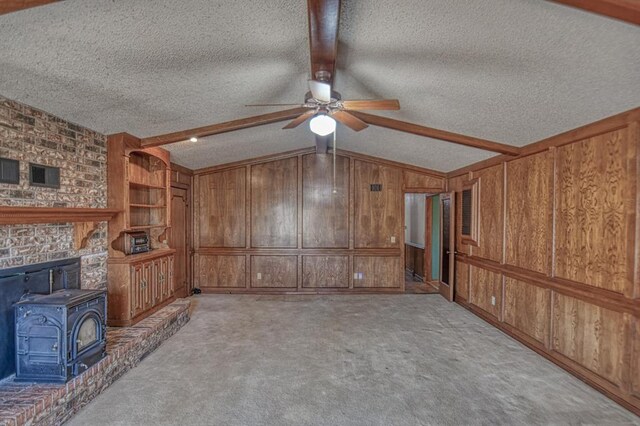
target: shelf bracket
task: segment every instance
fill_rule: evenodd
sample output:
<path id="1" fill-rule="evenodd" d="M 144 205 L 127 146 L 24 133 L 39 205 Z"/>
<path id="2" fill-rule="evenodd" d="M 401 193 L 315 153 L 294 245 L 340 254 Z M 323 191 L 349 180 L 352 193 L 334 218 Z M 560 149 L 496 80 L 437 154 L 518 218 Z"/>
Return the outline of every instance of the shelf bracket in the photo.
<path id="1" fill-rule="evenodd" d="M 74 248 L 78 250 L 86 248 L 89 240 L 94 233 L 98 229 L 99 222 L 75 222 L 74 225 Z"/>

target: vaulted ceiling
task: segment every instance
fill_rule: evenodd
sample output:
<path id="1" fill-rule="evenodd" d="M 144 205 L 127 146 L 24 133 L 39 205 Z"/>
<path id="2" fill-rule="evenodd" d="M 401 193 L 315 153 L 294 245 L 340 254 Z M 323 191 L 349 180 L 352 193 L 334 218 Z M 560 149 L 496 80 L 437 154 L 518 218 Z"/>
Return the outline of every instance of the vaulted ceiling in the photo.
<path id="1" fill-rule="evenodd" d="M 103 133 L 128 132 L 141 138 L 271 112 L 278 108 L 247 108 L 248 103 L 302 102 L 310 73 L 306 0 L 249 1 L 173 0 L 141 1 L 68 0 L 0 16 L 0 94 L 45 110 Z M 379 114 L 516 146 L 521 146 L 640 105 L 640 27 L 554 3 L 537 0 L 407 0 L 399 2 L 371 1 L 342 1 L 335 89 L 346 98 L 398 98 L 403 109 Z M 358 134 L 340 126 L 337 133 L 337 147 L 442 171 L 452 170 L 495 155 L 494 153 L 371 126 Z M 175 162 L 193 169 L 314 145 L 314 138 L 307 126 L 282 131 L 283 122 L 204 138 L 195 144 L 184 142 L 166 146 Z"/>

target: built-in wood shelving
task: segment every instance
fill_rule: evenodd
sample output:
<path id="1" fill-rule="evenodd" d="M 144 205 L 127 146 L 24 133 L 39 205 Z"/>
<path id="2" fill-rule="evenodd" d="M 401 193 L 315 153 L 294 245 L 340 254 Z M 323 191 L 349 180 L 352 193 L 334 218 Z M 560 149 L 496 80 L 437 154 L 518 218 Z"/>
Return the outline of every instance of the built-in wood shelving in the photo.
<path id="1" fill-rule="evenodd" d="M 153 189 L 166 189 L 166 186 L 151 184 L 147 183 L 137 182 L 130 181 L 129 184 L 132 187 L 144 188 Z"/>
<path id="2" fill-rule="evenodd" d="M 107 154 L 109 206 L 123 210 L 123 214 L 114 217 L 109 223 L 108 235 L 109 245 L 108 270 L 109 274 L 108 291 L 109 302 L 108 324 L 112 326 L 130 326 L 174 300 L 174 289 L 173 266 L 175 250 L 168 247 L 167 229 L 171 226 L 170 207 L 170 157 L 168 151 L 158 148 L 141 148 L 139 139 L 127 134 L 116 134 L 108 137 L 109 150 Z M 127 243 L 131 233 L 143 231 L 148 235 L 150 250 L 144 253 L 128 254 Z"/>
<path id="3" fill-rule="evenodd" d="M 136 226 L 132 226 L 128 229 L 132 231 L 145 230 L 156 228 L 166 228 L 166 225 L 162 224 L 158 224 L 160 225 L 150 225 Z"/>
<path id="4" fill-rule="evenodd" d="M 156 204 L 129 204 L 130 207 L 137 208 L 165 208 L 166 206 L 167 205 L 161 204 L 162 205 Z"/>

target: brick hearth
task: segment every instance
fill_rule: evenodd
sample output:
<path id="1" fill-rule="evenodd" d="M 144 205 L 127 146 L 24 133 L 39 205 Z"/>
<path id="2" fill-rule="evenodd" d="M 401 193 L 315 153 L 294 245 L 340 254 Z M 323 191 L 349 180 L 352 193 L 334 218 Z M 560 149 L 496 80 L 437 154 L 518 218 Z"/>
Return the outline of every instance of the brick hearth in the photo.
<path id="1" fill-rule="evenodd" d="M 0 383 L 0 425 L 40 425 L 59 424 L 67 420 L 123 374 L 136 365 L 146 356 L 190 320 L 190 300 L 179 299 L 133 326 L 120 328 L 109 328 L 107 334 L 107 357 L 65 385 L 53 384 L 32 384 L 18 383 L 11 380 Z"/>

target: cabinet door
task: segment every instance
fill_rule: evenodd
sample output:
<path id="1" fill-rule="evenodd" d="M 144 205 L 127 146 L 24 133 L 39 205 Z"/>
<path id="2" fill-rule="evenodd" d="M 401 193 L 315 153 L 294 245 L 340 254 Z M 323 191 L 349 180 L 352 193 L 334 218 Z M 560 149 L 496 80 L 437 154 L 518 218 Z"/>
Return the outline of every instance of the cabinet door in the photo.
<path id="1" fill-rule="evenodd" d="M 132 265 L 131 306 L 131 317 L 134 317 L 141 313 L 146 309 L 149 302 L 148 291 L 148 283 L 150 275 L 149 265 L 144 263 Z"/>
<path id="2" fill-rule="evenodd" d="M 158 304 L 161 300 L 161 281 L 160 277 L 161 273 L 161 264 L 159 259 L 157 259 L 152 261 L 152 283 L 150 288 L 151 298 L 151 306 Z"/>
<path id="3" fill-rule="evenodd" d="M 158 284 L 157 286 L 158 290 L 159 302 L 166 300 L 169 296 L 170 279 L 169 268 L 169 261 L 170 257 L 168 256 L 162 258 L 158 260 L 158 269 L 157 276 Z"/>
<path id="4" fill-rule="evenodd" d="M 173 296 L 176 288 L 175 283 L 176 278 L 174 274 L 174 256 L 167 256 L 167 270 L 166 275 L 167 279 L 166 280 L 168 288 L 167 297 Z"/>
<path id="5" fill-rule="evenodd" d="M 144 310 L 148 309 L 153 306 L 154 302 L 154 296 L 153 287 L 154 283 L 153 276 L 153 262 L 146 262 L 142 264 L 142 281 L 141 285 Z"/>

